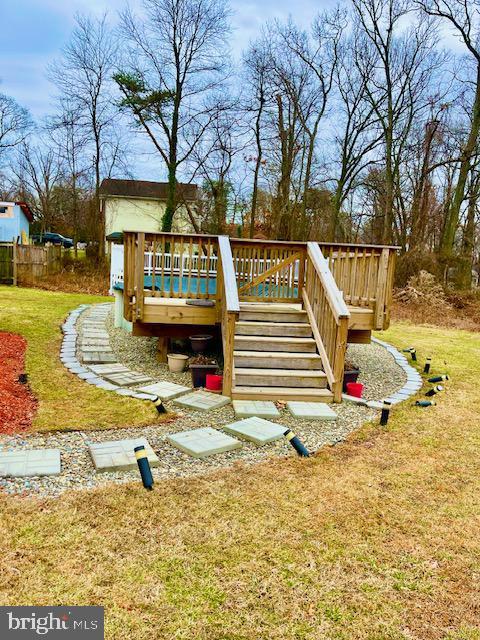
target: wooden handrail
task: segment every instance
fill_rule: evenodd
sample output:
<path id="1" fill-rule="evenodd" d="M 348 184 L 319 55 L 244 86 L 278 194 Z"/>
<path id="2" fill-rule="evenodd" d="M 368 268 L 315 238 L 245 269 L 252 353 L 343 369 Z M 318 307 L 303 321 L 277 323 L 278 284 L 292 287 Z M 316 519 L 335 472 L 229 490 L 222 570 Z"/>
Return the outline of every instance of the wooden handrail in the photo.
<path id="1" fill-rule="evenodd" d="M 302 291 L 302 296 L 317 347 L 322 360 L 323 367 L 335 402 L 341 402 L 344 371 L 345 354 L 347 345 L 348 327 L 350 314 L 341 293 L 324 257 L 317 243 L 307 243 L 307 264 L 305 285 Z"/>
<path id="2" fill-rule="evenodd" d="M 227 311 L 239 313 L 240 309 L 236 278 L 232 253 L 229 238 L 226 236 L 218 236 L 218 244 L 221 263 L 221 268 L 223 276 L 223 280 L 224 290 L 223 294 L 225 298 L 226 306 Z"/>
<path id="3" fill-rule="evenodd" d="M 234 347 L 235 325 L 239 315 L 240 309 L 236 278 L 232 253 L 229 239 L 225 236 L 218 236 L 218 245 L 219 257 L 217 274 L 218 282 L 218 288 L 217 307 L 221 324 L 224 363 L 223 374 L 223 394 L 230 397 L 234 383 L 234 374 L 233 357 Z"/>
<path id="4" fill-rule="evenodd" d="M 307 253 L 311 260 L 314 267 L 322 282 L 332 310 L 337 321 L 342 318 L 349 318 L 350 314 L 331 272 L 325 259 L 317 243 L 309 242 L 307 245 Z"/>

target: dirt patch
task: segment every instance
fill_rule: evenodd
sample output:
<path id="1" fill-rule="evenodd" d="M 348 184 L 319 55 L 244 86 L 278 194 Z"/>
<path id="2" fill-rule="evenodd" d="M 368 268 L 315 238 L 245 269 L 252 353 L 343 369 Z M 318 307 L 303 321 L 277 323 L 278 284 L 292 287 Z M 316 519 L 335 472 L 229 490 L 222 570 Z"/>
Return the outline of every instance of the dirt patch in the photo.
<path id="1" fill-rule="evenodd" d="M 37 401 L 27 385 L 19 382 L 19 375 L 25 372 L 25 354 L 27 343 L 23 337 L 10 333 L 0 332 L 0 433 L 16 433 L 30 429 L 32 421 L 37 409 Z"/>

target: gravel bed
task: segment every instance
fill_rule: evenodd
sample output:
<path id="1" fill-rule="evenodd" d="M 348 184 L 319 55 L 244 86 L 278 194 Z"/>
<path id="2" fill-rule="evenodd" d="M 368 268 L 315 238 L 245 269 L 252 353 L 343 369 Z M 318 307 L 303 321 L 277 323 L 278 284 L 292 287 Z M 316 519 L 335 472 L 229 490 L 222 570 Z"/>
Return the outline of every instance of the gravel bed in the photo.
<path id="1" fill-rule="evenodd" d="M 399 389 L 406 383 L 407 379 L 406 373 L 399 366 L 391 354 L 387 352 L 385 348 L 373 342 L 367 345 L 361 344 L 354 344 L 348 345 L 346 358 L 360 369 L 360 374 L 357 381 L 364 384 L 364 388 L 363 397 L 367 400 L 380 400 L 386 398 Z"/>
<path id="2" fill-rule="evenodd" d="M 140 481 L 138 472 L 96 473 L 87 447 L 88 443 L 131 438 L 146 437 L 160 459 L 160 466 L 151 470 L 156 481 L 166 478 L 196 475 L 230 466 L 235 462 L 254 464 L 273 456 L 296 456 L 290 445 L 283 439 L 259 448 L 244 440 L 242 449 L 217 455 L 204 459 L 195 459 L 177 450 L 166 442 L 166 435 L 179 431 L 208 426 L 219 428 L 236 420 L 232 405 L 208 413 L 192 411 L 176 413 L 176 419 L 150 427 L 91 432 L 60 432 L 52 434 L 33 434 L 27 437 L 18 435 L 0 437 L 0 449 L 5 451 L 22 448 L 57 448 L 61 450 L 62 471 L 59 476 L 19 478 L 0 478 L 0 490 L 10 494 L 36 495 L 41 497 L 61 495 L 66 490 L 90 488 L 107 484 Z M 331 445 L 341 441 L 364 422 L 375 417 L 377 411 L 347 403 L 334 407 L 339 416 L 336 422 L 301 420 L 294 418 L 280 406 L 281 416 L 273 421 L 291 428 L 299 435 L 307 447 L 312 452 L 327 444 Z M 167 401 L 166 405 L 169 410 L 177 411 L 173 405 Z"/>
<path id="3" fill-rule="evenodd" d="M 165 380 L 186 386 L 191 386 L 191 377 L 189 372 L 177 373 L 171 373 L 168 368 L 167 364 L 157 362 L 157 338 L 133 336 L 123 329 L 114 327 L 113 309 L 107 318 L 106 327 L 110 337 L 110 344 L 113 351 L 117 357 L 118 361 L 132 369 L 146 374 L 157 380 Z"/>
<path id="4" fill-rule="evenodd" d="M 42 497 L 61 495 L 64 491 L 90 488 L 111 483 L 140 482 L 138 472 L 96 473 L 88 450 L 88 443 L 131 438 L 146 437 L 160 459 L 160 466 L 152 470 L 155 480 L 171 477 L 191 476 L 230 466 L 235 462 L 254 464 L 273 456 L 296 456 L 291 446 L 283 439 L 262 447 L 244 441 L 241 449 L 203 459 L 195 459 L 177 450 L 166 442 L 166 435 L 180 431 L 207 426 L 219 428 L 236 420 L 232 404 L 207 413 L 188 410 L 180 411 L 171 401 L 164 404 L 172 414 L 171 419 L 147 427 L 118 429 L 106 431 L 68 432 L 4 436 L 0 436 L 0 449 L 5 451 L 22 448 L 57 448 L 61 450 L 62 471 L 59 476 L 20 478 L 0 478 L 0 490 L 8 494 L 31 495 Z M 282 403 L 277 403 L 281 416 L 273 421 L 292 428 L 298 435 L 312 453 L 325 445 L 332 445 L 343 440 L 363 423 L 378 416 L 377 410 L 344 402 L 333 407 L 339 418 L 335 421 L 300 420 L 291 416 Z M 364 398 L 380 400 L 401 387 L 407 377 L 391 356 L 381 345 L 349 345 L 347 357 L 362 370 L 359 379 L 365 386 Z M 114 328 L 112 314 L 107 321 L 111 346 L 119 361 L 137 371 L 143 372 L 158 380 L 167 380 L 190 386 L 190 374 L 170 374 L 167 366 L 156 361 L 156 338 L 134 337 L 123 330 Z M 83 318 L 79 322 L 80 330 Z"/>

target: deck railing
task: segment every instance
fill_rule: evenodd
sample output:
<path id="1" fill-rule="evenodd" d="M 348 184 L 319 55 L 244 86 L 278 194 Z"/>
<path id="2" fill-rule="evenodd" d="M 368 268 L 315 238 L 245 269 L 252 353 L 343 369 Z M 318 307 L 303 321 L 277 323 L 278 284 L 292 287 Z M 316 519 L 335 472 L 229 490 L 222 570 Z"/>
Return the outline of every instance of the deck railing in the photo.
<path id="1" fill-rule="evenodd" d="M 124 285 L 126 310 L 135 320 L 141 320 L 146 288 L 149 296 L 158 297 L 208 299 L 216 299 L 218 237 L 195 234 L 124 232 Z"/>
<path id="2" fill-rule="evenodd" d="M 303 289 L 303 300 L 316 342 L 318 351 L 321 356 L 329 386 L 334 396 L 334 401 L 338 403 L 341 399 L 344 371 L 345 353 L 347 344 L 348 326 L 350 314 L 341 294 L 329 269 L 327 261 L 316 243 L 308 242 L 307 251 L 305 285 Z"/>
<path id="3" fill-rule="evenodd" d="M 396 248 L 391 247 L 233 239 L 223 236 L 187 234 L 124 232 L 124 315 L 127 320 L 142 321 L 145 297 L 198 298 L 215 300 L 217 319 L 221 323 L 224 358 L 224 390 L 228 395 L 234 384 L 233 358 L 235 325 L 240 311 L 240 301 L 279 302 L 304 302 L 330 388 L 338 402 L 341 398 L 349 318 L 348 304 L 370 308 L 374 311 L 374 327 L 379 329 L 388 327 Z"/>
<path id="4" fill-rule="evenodd" d="M 374 311 L 374 328 L 379 330 L 388 328 L 390 320 L 390 312 L 396 254 L 396 247 L 369 245 L 355 245 L 332 243 L 318 243 L 327 262 L 329 268 L 346 303 L 351 305 L 369 308 Z"/>
<path id="5" fill-rule="evenodd" d="M 241 300 L 248 301 L 277 302 L 297 302 L 301 300 L 301 288 L 303 287 L 306 247 L 305 243 L 292 243 L 277 241 L 249 240 L 231 238 L 231 243 L 237 283 Z"/>

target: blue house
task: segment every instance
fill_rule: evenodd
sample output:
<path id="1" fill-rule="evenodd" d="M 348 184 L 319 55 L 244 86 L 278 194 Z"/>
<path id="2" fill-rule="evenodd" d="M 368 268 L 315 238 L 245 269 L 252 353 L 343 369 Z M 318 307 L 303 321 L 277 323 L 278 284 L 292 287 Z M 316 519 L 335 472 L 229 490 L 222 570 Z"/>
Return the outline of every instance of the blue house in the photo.
<path id="1" fill-rule="evenodd" d="M 21 243 L 26 243 L 29 237 L 29 227 L 31 222 L 33 222 L 33 214 L 29 206 L 24 202 L 6 202 L 0 201 L 0 242 L 11 242 L 15 239 Z"/>

